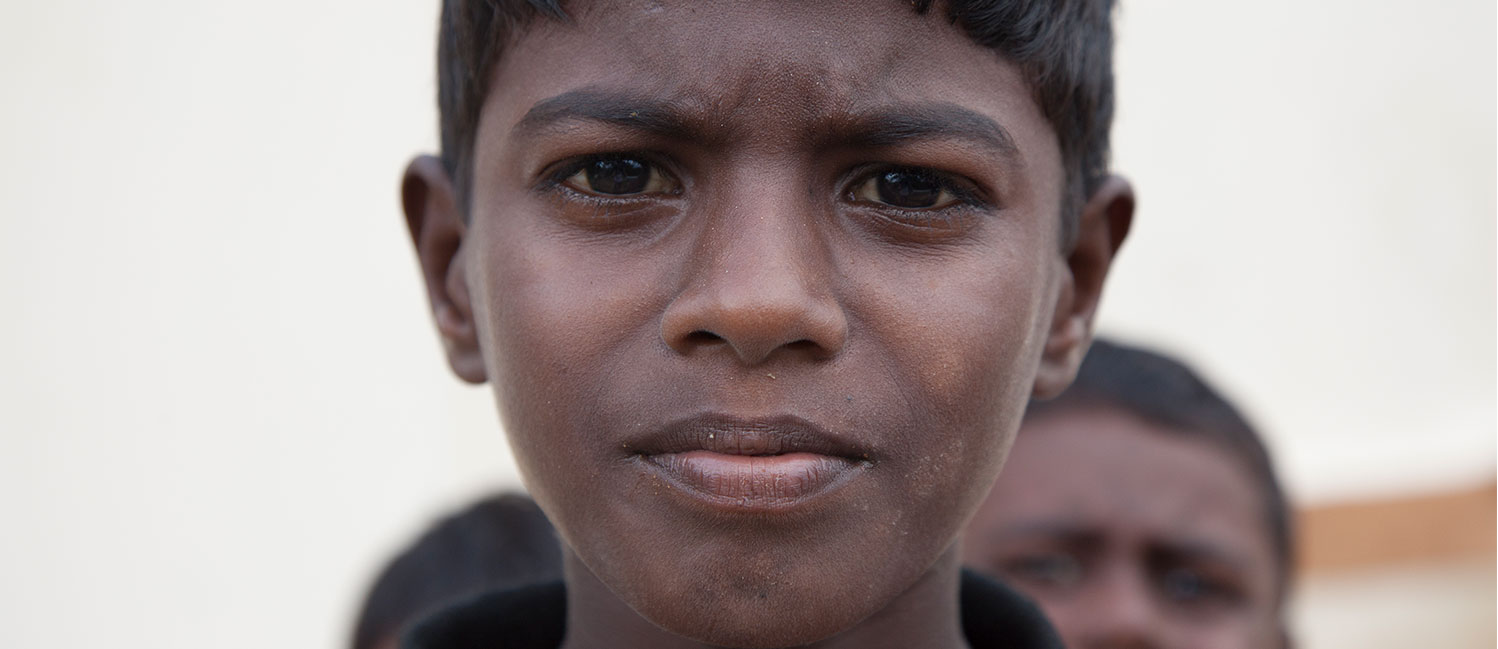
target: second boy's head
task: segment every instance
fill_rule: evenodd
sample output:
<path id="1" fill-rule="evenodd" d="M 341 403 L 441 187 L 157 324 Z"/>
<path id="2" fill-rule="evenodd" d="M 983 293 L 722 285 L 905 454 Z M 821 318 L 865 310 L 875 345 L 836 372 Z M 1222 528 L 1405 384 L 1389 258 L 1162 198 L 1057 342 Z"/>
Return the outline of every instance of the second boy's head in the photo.
<path id="1" fill-rule="evenodd" d="M 954 566 L 953 540 L 999 470 L 1028 398 L 1065 388 L 1085 348 L 1104 277 L 1132 217 L 1132 197 L 1124 182 L 1104 176 L 1111 87 L 1108 2 L 1021 2 L 986 8 L 899 2 L 570 3 L 556 15 L 518 4 L 450 1 L 444 13 L 443 158 L 418 158 L 407 172 L 403 197 L 439 328 L 454 372 L 466 380 L 492 383 L 524 481 L 570 548 L 568 587 L 597 594 L 682 637 L 733 646 L 794 646 L 830 637 L 929 587 L 935 566 Z"/>
<path id="2" fill-rule="evenodd" d="M 962 553 L 970 566 L 1002 577 L 1036 600 L 1073 649 L 1117 647 L 1228 649 L 1269 649 L 1287 646 L 1282 617 L 1292 566 L 1290 510 L 1261 439 L 1236 408 L 1183 363 L 1147 350 L 1097 341 L 1072 387 L 1058 399 L 1034 404 L 1024 421 L 1007 468 L 965 533 Z"/>

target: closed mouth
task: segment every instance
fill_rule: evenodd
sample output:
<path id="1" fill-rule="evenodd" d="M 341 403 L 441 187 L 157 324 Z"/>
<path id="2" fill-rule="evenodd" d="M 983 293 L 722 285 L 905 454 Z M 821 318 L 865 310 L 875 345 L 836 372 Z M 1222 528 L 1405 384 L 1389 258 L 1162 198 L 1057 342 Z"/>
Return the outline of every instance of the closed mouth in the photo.
<path id="1" fill-rule="evenodd" d="M 648 469 L 684 492 L 724 509 L 769 511 L 792 508 L 801 502 L 831 490 L 874 463 L 868 452 L 796 416 L 750 419 L 711 415 L 683 419 L 625 445 Z"/>

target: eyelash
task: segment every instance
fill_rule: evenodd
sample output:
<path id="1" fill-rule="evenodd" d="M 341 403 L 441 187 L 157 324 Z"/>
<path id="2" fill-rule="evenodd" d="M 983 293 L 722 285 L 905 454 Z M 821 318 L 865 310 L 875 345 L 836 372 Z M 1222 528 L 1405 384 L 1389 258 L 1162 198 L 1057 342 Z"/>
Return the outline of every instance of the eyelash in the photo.
<path id="1" fill-rule="evenodd" d="M 922 175 L 938 182 L 942 190 L 949 192 L 963 206 L 984 209 L 993 207 L 992 203 L 981 195 L 972 182 L 958 175 L 927 167 L 906 165 L 880 164 L 861 168 L 843 194 L 851 199 L 856 188 L 880 175 L 894 171 Z M 938 211 L 945 208 L 926 208 L 920 209 L 902 208 L 885 204 L 878 204 L 880 208 L 915 213 Z"/>
<path id="2" fill-rule="evenodd" d="M 658 196 L 654 194 L 622 195 L 611 196 L 588 193 L 567 186 L 565 181 L 591 164 L 604 160 L 635 159 L 646 163 L 656 171 L 668 177 L 680 185 L 679 176 L 670 171 L 670 166 L 663 161 L 660 156 L 646 152 L 618 151 L 605 153 L 588 154 L 563 160 L 553 165 L 550 171 L 544 173 L 540 188 L 552 191 L 564 191 L 578 199 L 602 205 L 613 205 L 623 201 L 638 200 L 647 196 Z M 679 194 L 681 190 L 679 186 L 671 195 Z"/>

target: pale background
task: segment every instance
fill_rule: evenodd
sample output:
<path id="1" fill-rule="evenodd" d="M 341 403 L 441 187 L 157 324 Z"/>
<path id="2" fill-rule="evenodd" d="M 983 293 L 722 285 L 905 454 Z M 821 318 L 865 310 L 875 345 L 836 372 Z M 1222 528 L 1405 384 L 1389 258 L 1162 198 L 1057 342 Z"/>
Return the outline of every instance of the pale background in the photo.
<path id="1" fill-rule="evenodd" d="M 398 209 L 396 182 L 409 155 L 435 149 L 434 1 L 268 0 L 261 2 L 13 0 L 0 4 L 0 481 L 0 647 L 341 647 L 360 595 L 377 564 L 440 511 L 517 480 L 486 391 L 459 386 L 442 363 Z M 1242 402 L 1269 436 L 1293 495 L 1305 504 L 1449 488 L 1492 480 L 1495 464 L 1495 7 L 1490 0 L 1405 3 L 1344 0 L 1126 0 L 1120 23 L 1116 167 L 1136 181 L 1142 208 L 1105 300 L 1102 330 L 1186 354 Z M 1308 584 L 1297 612 L 1306 648 L 1438 645 L 1429 634 L 1476 615 L 1492 636 L 1493 571 L 1490 562 L 1449 574 L 1387 575 Z"/>

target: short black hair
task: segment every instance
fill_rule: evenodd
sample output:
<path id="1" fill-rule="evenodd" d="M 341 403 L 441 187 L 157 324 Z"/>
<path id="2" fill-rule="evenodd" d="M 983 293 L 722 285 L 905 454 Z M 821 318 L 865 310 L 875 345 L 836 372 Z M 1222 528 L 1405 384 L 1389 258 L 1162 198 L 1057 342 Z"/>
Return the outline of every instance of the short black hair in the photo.
<path id="1" fill-rule="evenodd" d="M 510 493 L 491 496 L 437 522 L 384 568 L 369 591 L 354 630 L 352 649 L 371 649 L 384 639 L 398 636 L 408 624 L 446 603 L 485 591 L 510 588 L 561 579 L 561 546 L 551 525 L 537 505 L 528 496 Z"/>
<path id="2" fill-rule="evenodd" d="M 1216 390 L 1186 364 L 1156 352 L 1099 338 L 1093 342 L 1073 384 L 1057 398 L 1031 402 L 1025 416 L 1027 420 L 1060 412 L 1092 408 L 1115 408 L 1135 415 L 1173 434 L 1202 439 L 1224 450 L 1246 468 L 1257 483 L 1265 509 L 1267 527 L 1279 567 L 1279 586 L 1283 595 L 1293 572 L 1293 533 L 1290 507 L 1263 441 L 1248 420 Z"/>
<path id="3" fill-rule="evenodd" d="M 946 0 L 942 3 L 948 20 L 962 28 L 976 43 L 991 49 L 1019 66 L 1039 107 L 1055 131 L 1067 180 L 1062 198 L 1062 239 L 1068 247 L 1074 238 L 1081 207 L 1107 176 L 1110 134 L 1114 105 L 1112 0 Z M 443 0 L 438 39 L 438 89 L 442 160 L 456 187 L 460 208 L 467 214 L 472 179 L 472 155 L 479 117 L 498 58 L 506 45 L 536 16 L 567 20 L 560 0 Z M 915 12 L 928 13 L 934 0 L 908 0 Z"/>

